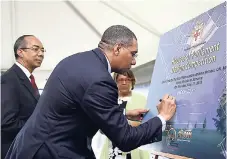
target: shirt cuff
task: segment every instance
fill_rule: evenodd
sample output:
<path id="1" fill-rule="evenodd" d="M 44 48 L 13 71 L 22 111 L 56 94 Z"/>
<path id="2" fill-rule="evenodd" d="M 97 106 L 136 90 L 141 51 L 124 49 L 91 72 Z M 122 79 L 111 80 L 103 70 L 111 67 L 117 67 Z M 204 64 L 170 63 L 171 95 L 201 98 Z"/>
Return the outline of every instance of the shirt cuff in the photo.
<path id="1" fill-rule="evenodd" d="M 159 114 L 157 117 L 161 120 L 162 124 L 162 130 L 163 132 L 166 128 L 166 122 L 164 118 Z"/>
<path id="2" fill-rule="evenodd" d="M 126 115 L 126 109 L 123 109 L 123 114 Z"/>

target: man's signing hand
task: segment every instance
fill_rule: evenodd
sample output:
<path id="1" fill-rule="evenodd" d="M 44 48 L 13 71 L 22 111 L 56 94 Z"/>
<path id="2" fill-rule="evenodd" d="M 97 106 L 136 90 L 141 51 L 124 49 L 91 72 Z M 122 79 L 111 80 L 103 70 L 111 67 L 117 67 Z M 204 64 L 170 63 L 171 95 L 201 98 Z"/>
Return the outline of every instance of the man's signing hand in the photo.
<path id="1" fill-rule="evenodd" d="M 175 97 L 174 97 L 170 95 L 166 94 L 160 102 L 157 107 L 159 114 L 167 121 L 171 119 L 175 113 L 176 111 L 176 102 Z"/>

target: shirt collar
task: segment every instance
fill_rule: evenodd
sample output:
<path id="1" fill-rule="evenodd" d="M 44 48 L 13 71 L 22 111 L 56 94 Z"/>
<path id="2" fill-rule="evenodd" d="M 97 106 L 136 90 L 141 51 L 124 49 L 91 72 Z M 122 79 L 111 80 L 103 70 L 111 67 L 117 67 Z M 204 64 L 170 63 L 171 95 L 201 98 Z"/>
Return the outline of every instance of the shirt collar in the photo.
<path id="1" fill-rule="evenodd" d="M 119 97 L 118 100 L 118 104 L 121 104 L 125 101 L 130 102 L 131 100 L 131 96 L 126 96 L 128 97 Z"/>
<path id="2" fill-rule="evenodd" d="M 30 81 L 30 76 L 31 74 L 24 66 L 17 62 L 15 64 L 23 71 Z"/>
<path id="3" fill-rule="evenodd" d="M 108 66 L 108 71 L 111 75 L 111 68 L 110 63 L 108 59 L 105 54 L 104 54 L 106 58 Z"/>

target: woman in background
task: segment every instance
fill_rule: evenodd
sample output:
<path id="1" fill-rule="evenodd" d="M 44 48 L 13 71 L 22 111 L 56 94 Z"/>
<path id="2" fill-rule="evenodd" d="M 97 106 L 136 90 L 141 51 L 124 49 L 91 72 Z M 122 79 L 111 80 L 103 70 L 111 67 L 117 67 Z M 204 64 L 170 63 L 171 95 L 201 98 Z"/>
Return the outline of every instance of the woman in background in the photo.
<path id="1" fill-rule="evenodd" d="M 114 79 L 117 84 L 119 93 L 118 103 L 122 110 L 122 113 L 124 113 L 124 115 L 127 110 L 140 109 L 144 109 L 146 105 L 146 98 L 142 95 L 133 91 L 135 84 L 136 81 L 133 72 L 130 70 L 121 74 L 114 73 Z M 148 152 L 137 149 L 134 150 L 130 152 L 123 152 L 116 147 L 111 141 L 107 139 L 107 140 L 103 147 L 101 155 L 101 159 L 149 159 L 149 154 Z M 141 123 L 141 121 L 129 121 L 130 125 L 135 126 L 139 126 Z"/>

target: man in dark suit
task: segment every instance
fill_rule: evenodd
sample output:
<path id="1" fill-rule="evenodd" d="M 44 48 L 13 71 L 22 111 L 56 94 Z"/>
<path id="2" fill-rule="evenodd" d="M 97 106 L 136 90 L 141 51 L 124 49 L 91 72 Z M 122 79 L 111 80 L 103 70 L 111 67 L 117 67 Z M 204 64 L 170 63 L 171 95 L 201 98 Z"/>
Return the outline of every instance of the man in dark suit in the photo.
<path id="1" fill-rule="evenodd" d="M 44 52 L 42 43 L 34 36 L 30 35 L 25 35 L 18 38 L 15 43 L 14 48 L 14 52 L 16 60 L 15 64 L 1 76 L 1 139 L 2 137 L 1 144 L 1 158 L 4 158 L 10 146 L 17 134 L 23 126 L 32 113 L 36 105 L 39 98 L 39 94 L 38 89 L 36 85 L 34 77 L 32 74 L 35 68 L 40 67 L 43 60 L 43 52 Z"/>
<path id="2" fill-rule="evenodd" d="M 147 110 L 134 110 L 126 113 L 126 117 L 123 113 L 118 104 L 118 92 L 116 84 L 111 75 L 111 71 L 118 72 L 128 69 L 136 63 L 135 58 L 137 54 L 137 39 L 133 32 L 126 27 L 120 25 L 116 25 L 108 28 L 104 33 L 98 48 L 93 50 L 75 54 L 64 59 L 54 69 L 47 82 L 42 95 L 33 113 L 23 128 L 18 134 L 7 154 L 6 159 L 57 159 L 61 158 L 76 159 L 90 159 L 95 158 L 92 150 L 91 143 L 92 138 L 99 128 L 117 147 L 124 151 L 129 151 L 142 145 L 161 140 L 162 134 L 162 129 L 165 125 L 165 121 L 170 119 L 174 114 L 176 107 L 174 97 L 166 95 L 158 106 L 159 116 L 152 119 L 138 127 L 131 127 L 128 123 L 127 118 L 134 119 L 138 117 Z"/>

